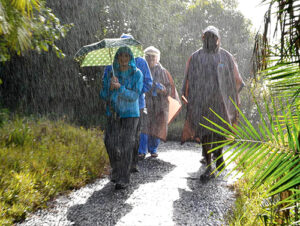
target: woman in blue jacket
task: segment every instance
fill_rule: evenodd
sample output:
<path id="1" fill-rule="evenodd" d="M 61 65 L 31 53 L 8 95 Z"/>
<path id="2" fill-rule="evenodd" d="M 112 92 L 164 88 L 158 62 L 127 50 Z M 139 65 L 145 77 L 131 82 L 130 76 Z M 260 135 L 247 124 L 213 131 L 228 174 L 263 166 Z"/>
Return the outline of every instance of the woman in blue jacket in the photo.
<path id="1" fill-rule="evenodd" d="M 120 47 L 115 55 L 113 63 L 113 74 L 112 72 L 103 77 L 103 85 L 100 94 L 101 98 L 106 101 L 106 111 L 108 118 L 107 123 L 107 127 L 105 131 L 105 144 L 109 157 L 112 170 L 111 180 L 116 183 L 115 188 L 118 189 L 124 189 L 129 184 L 130 178 L 130 170 L 132 159 L 133 150 L 135 143 L 135 135 L 139 117 L 140 117 L 139 102 L 138 100 L 143 88 L 143 76 L 140 70 L 136 66 L 133 54 L 129 47 Z"/>

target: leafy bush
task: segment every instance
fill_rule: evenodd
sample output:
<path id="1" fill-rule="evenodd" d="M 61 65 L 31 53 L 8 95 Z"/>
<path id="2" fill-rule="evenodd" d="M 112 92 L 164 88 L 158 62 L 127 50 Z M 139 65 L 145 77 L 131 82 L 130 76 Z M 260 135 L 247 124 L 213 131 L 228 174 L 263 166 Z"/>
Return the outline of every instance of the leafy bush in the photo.
<path id="1" fill-rule="evenodd" d="M 71 189 L 78 188 L 98 177 L 103 173 L 104 168 L 108 162 L 108 159 L 103 142 L 102 132 L 98 129 L 92 129 L 76 128 L 61 121 L 53 122 L 42 120 L 37 121 L 25 119 L 17 119 L 4 124 L 0 131 L 0 213 L 0 225 L 9 225 L 13 223 L 24 219 L 27 213 L 42 207 L 46 207 L 46 202 L 57 194 L 62 193 Z"/>
<path id="2" fill-rule="evenodd" d="M 9 113 L 8 109 L 2 108 L 0 106 L 0 128 L 5 122 L 6 121 L 7 121 L 9 116 L 8 115 L 8 111 Z"/>

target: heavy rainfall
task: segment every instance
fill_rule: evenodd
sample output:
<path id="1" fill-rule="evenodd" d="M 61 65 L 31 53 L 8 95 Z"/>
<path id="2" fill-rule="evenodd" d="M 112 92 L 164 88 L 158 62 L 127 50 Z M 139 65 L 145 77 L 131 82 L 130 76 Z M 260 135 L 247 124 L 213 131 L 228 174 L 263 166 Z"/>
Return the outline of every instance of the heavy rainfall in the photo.
<path id="1" fill-rule="evenodd" d="M 258 32 L 250 21 L 237 9 L 239 1 L 217 0 L 151 0 L 75 0 L 71 1 L 41 0 L 33 1 L 21 9 L 21 0 L 10 4 L 8 0 L 1 0 L 0 5 L 0 35 L 3 36 L 0 72 L 0 134 L 0 159 L 3 163 L 0 169 L 0 209 L 3 213 L 0 217 L 0 224 L 10 225 L 221 225 L 243 224 L 290 223 L 299 221 L 298 211 L 299 201 L 299 157 L 299 140 L 296 113 L 299 109 L 290 103 L 297 103 L 299 92 L 293 93 L 291 100 L 266 101 L 281 92 L 288 97 L 290 83 L 286 83 L 286 88 L 275 82 L 265 83 L 261 77 L 261 69 L 268 69 L 267 55 L 275 52 L 267 51 L 268 19 L 263 30 Z M 293 64 L 284 67 L 298 72 L 299 42 L 291 42 L 296 46 L 294 51 L 288 45 L 285 54 L 293 56 Z M 246 205 L 245 196 L 257 195 L 256 204 L 262 209 L 253 211 L 253 203 Z M 299 34 L 299 30 L 289 33 L 282 28 L 282 37 Z M 285 117 L 286 130 L 280 126 L 281 110 Z M 287 13 L 290 17 L 299 15 L 299 9 L 292 2 L 289 7 L 295 7 L 296 14 Z M 100 56 L 100 48 L 107 49 L 105 56 Z M 298 77 L 292 77 L 295 85 L 300 84 Z M 141 65 L 146 62 L 148 73 Z M 285 205 L 284 199 L 289 200 L 291 205 Z M 14 147 L 17 153 L 14 159 Z M 281 184 L 288 184 L 282 189 Z"/>

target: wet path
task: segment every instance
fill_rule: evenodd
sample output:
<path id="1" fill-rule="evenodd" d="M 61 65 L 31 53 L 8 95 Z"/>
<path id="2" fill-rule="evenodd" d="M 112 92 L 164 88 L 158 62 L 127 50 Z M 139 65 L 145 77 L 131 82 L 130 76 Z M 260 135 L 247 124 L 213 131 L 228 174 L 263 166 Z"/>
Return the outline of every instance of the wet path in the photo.
<path id="1" fill-rule="evenodd" d="M 234 193 L 229 187 L 232 182 L 230 178 L 224 178 L 223 176 L 213 179 L 206 183 L 202 183 L 199 179 L 200 175 L 206 169 L 200 164 L 201 152 L 201 148 L 196 145 L 191 143 L 187 143 L 183 145 L 173 142 L 168 142 L 160 145 L 159 152 L 159 157 L 155 159 L 149 157 L 139 163 L 140 172 L 132 175 L 130 187 L 125 190 L 114 191 L 114 184 L 107 179 L 102 179 L 79 190 L 73 192 L 68 196 L 60 197 L 52 203 L 53 207 L 46 211 L 41 211 L 29 218 L 21 225 L 121 225 L 132 226 L 139 225 L 148 226 L 161 225 L 165 226 L 178 225 L 225 225 L 224 220 L 232 207 L 235 200 Z"/>

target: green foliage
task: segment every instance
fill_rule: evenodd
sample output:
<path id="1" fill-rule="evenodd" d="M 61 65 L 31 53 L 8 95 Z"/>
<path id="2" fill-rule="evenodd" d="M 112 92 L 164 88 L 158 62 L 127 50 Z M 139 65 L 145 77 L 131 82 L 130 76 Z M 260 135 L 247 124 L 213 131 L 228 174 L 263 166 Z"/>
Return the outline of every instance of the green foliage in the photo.
<path id="1" fill-rule="evenodd" d="M 4 123 L 8 120 L 9 116 L 9 113 L 8 109 L 5 109 L 0 107 L 0 128 L 2 127 Z"/>
<path id="2" fill-rule="evenodd" d="M 103 142 L 103 136 L 101 131 L 97 129 L 92 129 L 76 128 L 61 121 L 53 123 L 46 120 L 39 120 L 17 119 L 4 124 L 0 131 L 0 159 L 1 163 L 0 168 L 0 211 L 1 209 L 0 222 L 1 225 L 8 224 L 24 219 L 28 213 L 42 207 L 46 207 L 47 201 L 56 195 L 75 188 L 78 188 L 98 177 L 103 173 L 104 168 L 108 162 L 108 159 Z"/>
<path id="3" fill-rule="evenodd" d="M 50 47 L 55 51 L 58 57 L 64 57 L 64 55 L 60 49 L 56 46 L 55 42 L 66 35 L 72 25 L 61 25 L 59 19 L 53 14 L 49 8 L 45 7 L 45 1 L 41 0 L 32 0 L 28 1 L 18 0 L 10 1 L 12 0 L 1 0 L 0 3 L 0 44 L 0 61 L 4 62 L 10 59 L 12 55 L 16 54 L 20 55 L 25 53 L 26 50 L 33 49 L 39 51 L 48 51 Z"/>
<path id="4" fill-rule="evenodd" d="M 235 207 L 232 213 L 228 217 L 229 225 L 236 226 L 245 226 L 260 225 L 264 225 L 264 215 L 265 211 L 262 207 L 262 203 L 264 203 L 264 199 L 261 194 L 263 193 L 263 188 L 261 188 L 254 190 L 248 188 L 252 185 L 249 181 L 253 176 L 253 173 L 251 171 L 247 174 L 244 174 L 243 178 L 242 178 L 236 183 L 234 187 L 237 193 L 236 198 Z"/>
<path id="5" fill-rule="evenodd" d="M 201 32 L 209 24 L 215 25 L 221 29 L 222 47 L 235 54 L 242 76 L 248 78 L 249 70 L 248 63 L 250 59 L 252 36 L 245 18 L 234 10 L 234 1 L 208 1 L 204 9 L 198 4 L 193 11 L 187 7 L 190 1 L 175 0 L 130 0 L 126 1 L 122 0 L 115 1 L 107 0 L 78 0 L 68 1 L 52 0 L 47 2 L 47 8 L 40 0 L 39 10 L 33 9 L 33 16 L 30 21 L 35 26 L 31 36 L 31 44 L 35 50 L 41 50 L 41 55 L 36 51 L 28 51 L 20 57 L 14 57 L 1 68 L 0 76 L 6 86 L 0 86 L 0 94 L 2 98 L 3 105 L 11 110 L 28 114 L 50 115 L 54 118 L 66 117 L 71 121 L 83 126 L 98 125 L 103 121 L 104 108 L 99 99 L 99 95 L 103 67 L 85 68 L 79 68 L 73 60 L 73 56 L 80 47 L 107 38 L 119 37 L 123 33 L 130 33 L 146 47 L 154 45 L 161 50 L 161 64 L 169 70 L 175 81 L 179 92 L 187 59 L 194 51 L 201 47 Z M 64 36 L 61 32 L 66 25 L 60 24 L 74 24 L 67 37 L 55 42 L 56 46 L 67 56 L 63 59 L 58 59 L 53 51 L 46 52 L 42 50 L 53 49 L 45 37 L 55 38 Z M 58 19 L 51 16 L 53 14 L 57 15 Z"/>
<path id="6" fill-rule="evenodd" d="M 268 103 L 265 103 L 267 115 L 267 121 L 261 112 L 259 105 L 257 108 L 260 114 L 260 126 L 256 130 L 253 126 L 237 106 L 235 107 L 239 110 L 242 120 L 234 127 L 221 118 L 215 113 L 222 121 L 228 125 L 231 131 L 226 130 L 217 124 L 207 119 L 213 126 L 211 127 L 203 126 L 227 138 L 221 146 L 234 144 L 224 153 L 232 152 L 226 160 L 229 164 L 238 159 L 237 165 L 232 169 L 230 173 L 236 170 L 249 178 L 250 190 L 261 191 L 260 196 L 268 203 L 263 206 L 264 217 L 269 222 L 274 223 L 280 221 L 289 224 L 297 219 L 297 205 L 300 201 L 299 191 L 300 179 L 299 137 L 300 131 L 300 110 L 291 105 L 281 100 L 277 105 L 275 99 L 272 99 L 272 110 L 268 108 Z M 281 218 L 280 212 L 287 208 L 291 208 L 289 212 L 289 218 Z M 292 196 L 282 199 L 278 198 L 284 192 L 288 192 Z"/>
<path id="7" fill-rule="evenodd" d="M 261 85 L 268 87 L 267 93 L 272 97 L 270 101 L 264 101 L 265 111 L 257 104 L 257 110 L 260 120 L 256 129 L 242 113 L 243 122 L 235 128 L 231 127 L 234 134 L 226 133 L 227 143 L 235 142 L 234 147 L 228 149 L 233 152 L 230 158 L 239 160 L 236 169 L 243 171 L 245 180 L 239 185 L 245 185 L 245 189 L 242 189 L 240 201 L 237 208 L 243 208 L 243 214 L 236 211 L 234 225 L 255 225 L 259 220 L 262 225 L 277 224 L 284 225 L 299 224 L 300 179 L 300 112 L 299 108 L 300 78 L 299 25 L 299 12 L 300 8 L 296 1 L 282 1 L 278 0 L 272 1 L 262 0 L 270 5 L 266 14 L 263 35 L 257 34 L 254 51 L 255 60 L 253 64 L 253 70 L 259 72 L 261 76 L 255 76 L 256 81 L 262 78 Z M 273 46 L 269 45 L 270 37 L 271 14 L 276 16 L 276 26 L 281 27 L 274 32 L 280 32 L 280 40 L 273 40 Z M 249 205 L 253 200 L 260 200 L 256 206 Z M 256 213 L 251 216 L 251 212 Z M 254 100 L 258 103 L 258 99 Z"/>
<path id="8" fill-rule="evenodd" d="M 255 59 L 253 71 L 257 71 L 262 72 L 262 78 L 264 79 L 274 95 L 285 96 L 292 97 L 299 105 L 300 83 L 300 74 L 299 70 L 300 62 L 300 45 L 299 38 L 300 34 L 299 23 L 299 19 L 300 8 L 297 1 L 284 1 L 276 0 L 272 1 L 265 0 L 261 1 L 269 4 L 269 8 L 266 14 L 263 35 L 257 35 L 255 43 L 254 54 Z M 278 35 L 278 39 L 272 40 L 270 29 L 272 29 L 275 24 L 274 36 Z M 272 17 L 276 18 L 276 23 L 273 23 Z M 270 45 L 270 38 L 272 41 L 272 45 Z"/>

